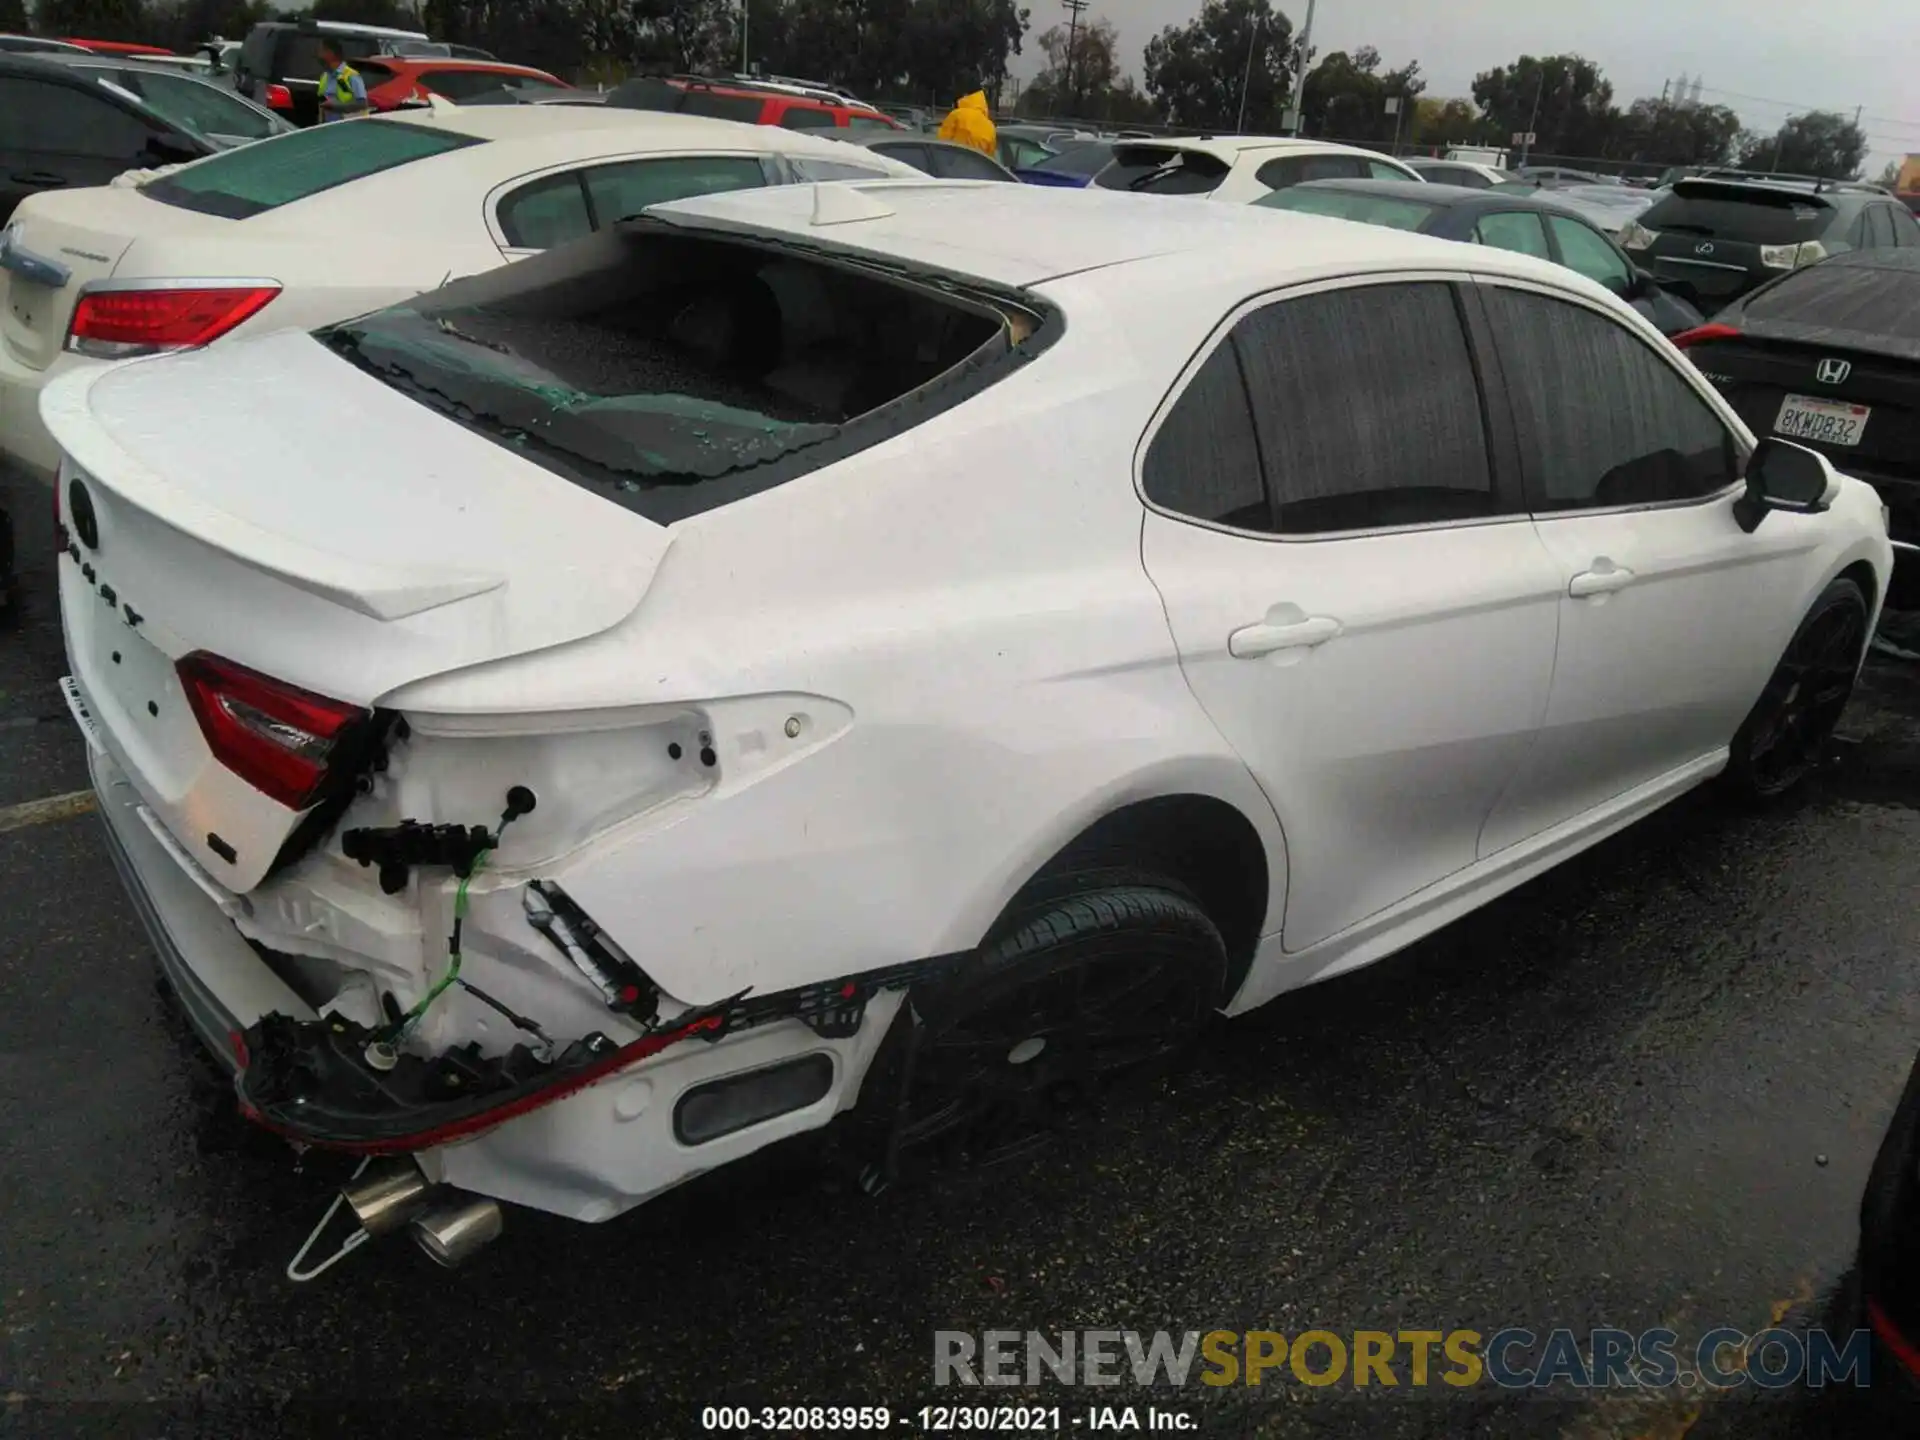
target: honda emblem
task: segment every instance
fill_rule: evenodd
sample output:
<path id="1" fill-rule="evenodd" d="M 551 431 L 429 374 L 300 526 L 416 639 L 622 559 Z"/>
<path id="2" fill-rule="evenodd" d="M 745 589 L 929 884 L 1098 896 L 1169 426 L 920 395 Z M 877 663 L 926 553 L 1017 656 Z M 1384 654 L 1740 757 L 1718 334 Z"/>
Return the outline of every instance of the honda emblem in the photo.
<path id="1" fill-rule="evenodd" d="M 1838 385 L 1845 382 L 1851 372 L 1851 363 L 1844 360 L 1832 358 L 1820 360 L 1816 368 L 1816 378 L 1820 383 L 1828 385 Z"/>
<path id="2" fill-rule="evenodd" d="M 1696 246 L 1696 255 L 1706 256 L 1714 253 L 1714 245 L 1710 242 L 1703 242 Z"/>

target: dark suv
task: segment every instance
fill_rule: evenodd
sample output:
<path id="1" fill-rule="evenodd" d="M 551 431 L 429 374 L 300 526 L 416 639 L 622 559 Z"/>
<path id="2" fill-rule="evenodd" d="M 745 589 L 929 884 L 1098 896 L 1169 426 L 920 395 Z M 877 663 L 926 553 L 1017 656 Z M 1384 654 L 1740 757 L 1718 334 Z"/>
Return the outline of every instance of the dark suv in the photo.
<path id="1" fill-rule="evenodd" d="M 402 47 L 428 42 L 423 33 L 321 20 L 317 22 L 264 22 L 255 25 L 247 35 L 236 62 L 235 81 L 238 92 L 303 127 L 318 121 L 318 87 L 323 68 L 318 51 L 322 34 L 334 40 L 350 65 L 356 59 L 387 53 L 398 53 Z"/>
<path id="2" fill-rule="evenodd" d="M 1639 264 L 1708 315 L 1760 285 L 1827 256 L 1847 251 L 1920 246 L 1920 221 L 1888 191 L 1859 182 L 1776 179 L 1757 180 L 1724 176 L 1680 180 L 1622 233 L 1622 243 Z"/>

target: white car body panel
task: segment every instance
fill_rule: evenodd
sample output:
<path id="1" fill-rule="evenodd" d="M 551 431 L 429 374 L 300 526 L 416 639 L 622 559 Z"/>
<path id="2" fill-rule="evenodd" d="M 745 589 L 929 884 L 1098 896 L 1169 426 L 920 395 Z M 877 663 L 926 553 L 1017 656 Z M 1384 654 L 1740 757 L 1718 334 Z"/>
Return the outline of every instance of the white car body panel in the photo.
<path id="1" fill-rule="evenodd" d="M 605 107 L 539 106 L 459 107 L 443 103 L 432 109 L 353 122 L 441 128 L 487 142 L 392 168 L 237 221 L 152 200 L 138 186 L 121 184 L 32 196 L 18 207 L 13 222 L 20 244 L 69 268 L 73 278 L 56 292 L 0 269 L 0 451 L 51 479 L 60 451 L 37 417 L 39 393 L 55 376 L 96 363 L 62 348 L 76 300 L 91 286 L 167 281 L 248 282 L 280 285 L 277 298 L 214 342 L 219 345 L 284 329 L 310 329 L 348 319 L 499 266 L 511 253 L 493 225 L 493 206 L 520 183 L 564 168 L 680 154 L 807 157 L 865 166 L 879 174 L 908 177 L 920 173 L 878 154 L 863 155 L 838 141 L 774 127 Z"/>
<path id="2" fill-rule="evenodd" d="M 1233 204 L 1250 204 L 1274 191 L 1256 178 L 1257 171 L 1269 161 L 1291 155 L 1350 155 L 1385 166 L 1398 173 L 1398 178 L 1419 182 L 1424 179 L 1416 170 L 1380 152 L 1334 142 L 1282 137 L 1231 136 L 1195 139 L 1181 137 L 1123 142 L 1131 145 L 1204 154 L 1230 165 L 1230 171 L 1216 188 L 1198 197 Z"/>
<path id="3" fill-rule="evenodd" d="M 662 988 L 668 1017 L 739 993 L 769 995 L 974 948 L 1028 880 L 1090 825 L 1135 800 L 1206 796 L 1246 821 L 1266 862 L 1266 902 L 1230 1012 L 1385 955 L 1648 813 L 1725 765 L 1736 685 L 1770 669 L 1799 615 L 1834 575 L 1864 561 L 1883 584 L 1892 558 L 1872 491 L 1841 478 L 1825 514 L 1769 516 L 1733 591 L 1701 594 L 1677 550 L 1703 542 L 1658 510 L 1259 543 L 1153 511 L 1135 490 L 1136 456 L 1208 339 L 1249 303 L 1303 286 L 1377 276 L 1503 277 L 1593 306 L 1651 335 L 1626 306 L 1569 271 L 1515 254 L 1266 209 L 1182 206 L 1176 199 L 927 181 L 856 184 L 871 217 L 822 226 L 806 187 L 711 195 L 652 212 L 690 232 L 744 233 L 1020 289 L 1068 318 L 1051 343 L 981 392 L 822 468 L 662 528 L 384 389 L 306 337 L 281 336 L 74 377 L 47 397 L 76 472 L 103 497 L 100 573 L 149 598 L 156 653 L 206 647 L 284 679 L 401 713 L 411 732 L 335 827 L 491 820 L 512 783 L 540 796 L 472 883 L 462 974 L 562 1035 L 638 1036 L 526 923 L 519 898 L 529 879 L 556 881 Z M 245 939 L 359 976 L 342 1014 L 385 990 L 410 1004 L 442 968 L 456 882 L 433 869 L 384 894 L 332 837 L 270 874 L 261 862 L 297 819 L 215 763 L 193 729 L 147 724 L 99 655 L 111 616 L 75 560 L 61 562 L 68 645 L 111 832 L 177 987 L 218 993 L 202 1032 L 287 1007 L 271 985 L 248 987 Z M 851 1106 L 899 1000 L 878 994 L 856 1033 L 832 1040 L 789 1020 L 665 1052 L 421 1161 L 433 1179 L 591 1221 Z M 1636 748 L 1619 716 L 1650 673 L 1669 683 L 1701 650 L 1669 625 L 1613 627 L 1631 588 L 1568 618 L 1567 569 L 1596 547 L 1633 555 L 1675 604 L 1718 618 L 1749 652 L 1688 690 Z M 679 1142 L 668 1117 L 689 1086 L 818 1049 L 832 1056 L 833 1083 L 815 1103 L 704 1146 Z M 316 442 L 301 487 L 246 488 L 247 463 L 343 407 L 370 418 L 381 443 L 355 446 L 354 506 L 319 504 L 332 453 Z M 1226 637 L 1287 604 L 1342 627 L 1314 649 L 1230 659 Z M 410 1044 L 510 1043 L 499 1016 L 456 988 L 428 1011 Z M 1550 715 L 1569 745 L 1611 739 L 1615 784 L 1597 798 L 1570 789 Z M 221 464 L 202 465 L 186 395 L 216 406 L 226 430 Z M 240 867 L 209 862 L 203 830 L 250 825 Z M 1604 676 L 1567 673 L 1568 634 Z"/>

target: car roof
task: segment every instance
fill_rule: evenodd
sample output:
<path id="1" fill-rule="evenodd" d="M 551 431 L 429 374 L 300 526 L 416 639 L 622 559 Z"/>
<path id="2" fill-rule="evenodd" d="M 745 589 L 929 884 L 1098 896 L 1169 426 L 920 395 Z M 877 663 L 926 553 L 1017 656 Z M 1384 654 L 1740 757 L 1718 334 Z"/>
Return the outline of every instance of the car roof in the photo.
<path id="1" fill-rule="evenodd" d="M 1295 137 L 1245 135 L 1208 136 L 1193 137 L 1159 137 L 1116 141 L 1116 149 L 1136 149 L 1163 148 L 1202 153 L 1229 163 L 1246 154 L 1257 151 L 1316 153 L 1341 153 L 1375 156 L 1380 152 L 1334 142 L 1303 139 Z"/>
<path id="2" fill-rule="evenodd" d="M 165 74 L 197 81 L 234 93 L 226 87 L 207 80 L 206 73 L 190 67 L 167 64 L 152 57 L 98 53 L 67 54 L 69 53 L 37 54 L 30 57 L 65 69 L 86 70 L 108 69 Z"/>
<path id="3" fill-rule="evenodd" d="M 1432 204 L 1445 208 L 1474 208 L 1492 210 L 1532 210 L 1591 221 L 1576 209 L 1554 198 L 1558 192 L 1539 190 L 1525 192 L 1515 189 L 1485 189 L 1427 182 L 1349 178 L 1310 180 L 1291 188 L 1374 194 Z"/>
<path id="4" fill-rule="evenodd" d="M 1365 269 L 1464 269 L 1509 273 L 1566 287 L 1568 272 L 1541 259 L 1491 250 L 1463 265 L 1463 246 L 1415 234 L 1261 207 L 1200 205 L 1187 198 L 925 178 L 774 187 L 706 195 L 656 207 L 647 213 L 669 223 L 762 235 L 807 245 L 841 247 L 1016 287 L 1162 256 L 1196 256 L 1223 269 L 1241 270 L 1267 288 L 1283 283 L 1291 271 L 1308 272 L 1331 264 Z"/>
<path id="5" fill-rule="evenodd" d="M 700 116 L 599 105 L 491 105 L 467 106 L 443 104 L 432 109 L 411 111 L 401 115 L 375 117 L 359 123 L 397 123 L 423 125 L 502 144 L 524 141 L 535 145 L 554 135 L 600 132 L 658 141 L 662 144 L 723 145 L 728 149 L 782 150 L 782 137 L 805 136 L 806 132 Z"/>
<path id="6" fill-rule="evenodd" d="M 278 20 L 257 22 L 253 28 L 279 30 L 316 30 L 330 33 L 364 35 L 383 39 L 430 40 L 429 36 L 421 31 L 343 21 L 321 20 Z"/>

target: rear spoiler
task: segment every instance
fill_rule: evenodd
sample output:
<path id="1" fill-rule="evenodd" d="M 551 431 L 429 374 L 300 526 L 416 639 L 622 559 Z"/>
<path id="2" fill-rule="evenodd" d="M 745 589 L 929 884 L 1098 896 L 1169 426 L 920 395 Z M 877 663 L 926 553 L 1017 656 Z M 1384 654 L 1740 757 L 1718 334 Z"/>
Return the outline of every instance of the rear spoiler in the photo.
<path id="1" fill-rule="evenodd" d="M 1831 209 L 1830 202 L 1812 190 L 1775 184 L 1761 184 L 1705 179 L 1688 179 L 1676 182 L 1672 187 L 1672 193 L 1683 198 L 1738 201 L 1780 208 L 1803 207 Z"/>

